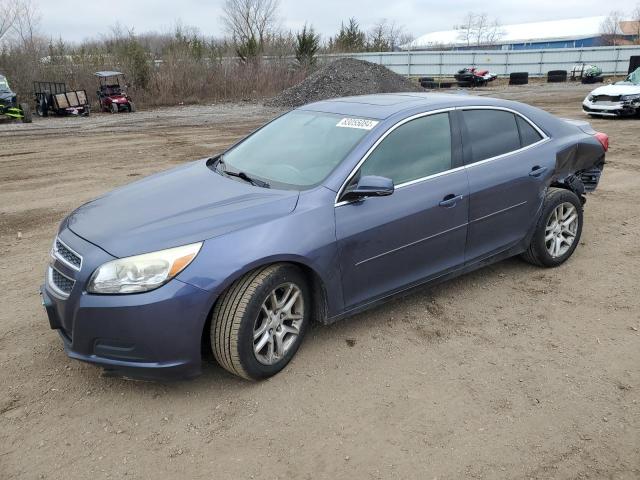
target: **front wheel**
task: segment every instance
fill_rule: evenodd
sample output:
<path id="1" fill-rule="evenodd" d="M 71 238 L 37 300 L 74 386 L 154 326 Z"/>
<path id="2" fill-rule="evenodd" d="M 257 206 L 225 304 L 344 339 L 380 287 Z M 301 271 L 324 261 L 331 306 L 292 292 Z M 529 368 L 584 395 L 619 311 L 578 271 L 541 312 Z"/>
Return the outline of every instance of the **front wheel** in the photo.
<path id="1" fill-rule="evenodd" d="M 526 261 L 535 265 L 545 267 L 554 267 L 563 263 L 573 254 L 580 240 L 583 223 L 583 207 L 580 198 L 571 191 L 559 188 L 550 188 L 545 197 L 542 212 L 529 246 L 522 256 Z"/>
<path id="2" fill-rule="evenodd" d="M 275 375 L 287 365 L 298 349 L 308 325 L 311 311 L 311 299 L 305 275 L 297 267 L 287 264 L 274 264 L 248 273 L 229 287 L 218 301 L 212 314 L 210 336 L 214 357 L 221 366 L 232 373 L 250 380 L 259 380 Z"/>

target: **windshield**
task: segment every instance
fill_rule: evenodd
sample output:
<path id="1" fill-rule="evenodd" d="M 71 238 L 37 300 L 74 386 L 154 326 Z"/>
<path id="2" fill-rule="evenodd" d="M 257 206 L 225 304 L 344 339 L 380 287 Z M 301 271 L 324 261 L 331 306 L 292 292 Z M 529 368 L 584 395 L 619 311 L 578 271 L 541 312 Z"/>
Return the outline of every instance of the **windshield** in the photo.
<path id="1" fill-rule="evenodd" d="M 640 85 L 640 67 L 627 76 L 627 82 L 629 82 L 635 85 Z"/>
<path id="2" fill-rule="evenodd" d="M 378 122 L 372 120 L 355 118 L 346 118 L 340 115 L 306 111 L 293 111 L 273 121 L 224 154 L 224 163 L 227 168 L 267 182 L 277 188 L 306 188 L 319 184 L 348 154 L 359 142 Z"/>
<path id="3" fill-rule="evenodd" d="M 1 76 L 0 77 L 0 91 L 10 91 L 10 89 L 7 81 L 5 77 Z"/>

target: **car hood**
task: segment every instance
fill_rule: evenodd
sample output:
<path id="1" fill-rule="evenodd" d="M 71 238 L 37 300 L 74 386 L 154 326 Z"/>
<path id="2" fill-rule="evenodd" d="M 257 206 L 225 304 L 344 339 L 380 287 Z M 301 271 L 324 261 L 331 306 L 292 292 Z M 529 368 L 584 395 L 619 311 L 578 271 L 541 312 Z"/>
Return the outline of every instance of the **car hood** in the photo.
<path id="1" fill-rule="evenodd" d="M 197 242 L 286 215 L 295 209 L 299 193 L 295 191 L 272 190 L 253 186 L 247 183 L 223 176 L 209 169 L 205 159 L 154 175 L 112 191 L 103 196 L 80 207 L 67 218 L 67 226 L 71 231 L 116 257 L 124 257 Z"/>
<path id="2" fill-rule="evenodd" d="M 14 99 L 15 93 L 9 90 L 0 90 L 0 101 L 10 102 Z"/>
<path id="3" fill-rule="evenodd" d="M 640 85 L 635 85 L 629 82 L 624 84 L 620 83 L 616 84 L 608 85 L 597 88 L 590 93 L 590 95 L 606 95 L 610 96 L 627 95 L 640 94 Z"/>

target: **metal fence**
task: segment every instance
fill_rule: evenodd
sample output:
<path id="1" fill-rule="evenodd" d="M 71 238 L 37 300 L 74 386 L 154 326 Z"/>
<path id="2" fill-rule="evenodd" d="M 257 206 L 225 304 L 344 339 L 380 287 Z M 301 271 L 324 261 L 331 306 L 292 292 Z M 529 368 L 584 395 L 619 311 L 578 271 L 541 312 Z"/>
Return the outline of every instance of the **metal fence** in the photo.
<path id="1" fill-rule="evenodd" d="M 321 55 L 322 61 L 330 61 L 337 58 L 350 57 L 384 65 L 398 74 L 410 76 L 451 76 L 463 67 L 474 66 L 488 69 L 493 73 L 504 76 L 514 72 L 528 72 L 530 76 L 544 76 L 550 70 L 571 70 L 574 65 L 583 63 L 594 64 L 602 68 L 604 74 L 626 75 L 631 55 L 640 55 L 640 46 L 620 46 L 618 47 L 602 47 L 532 50 L 422 51 L 398 52 L 375 52 Z"/>

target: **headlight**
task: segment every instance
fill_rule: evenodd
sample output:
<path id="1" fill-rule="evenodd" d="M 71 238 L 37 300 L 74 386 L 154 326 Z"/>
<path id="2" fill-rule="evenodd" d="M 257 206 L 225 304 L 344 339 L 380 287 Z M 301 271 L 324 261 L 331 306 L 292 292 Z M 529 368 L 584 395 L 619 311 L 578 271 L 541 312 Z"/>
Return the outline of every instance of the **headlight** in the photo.
<path id="1" fill-rule="evenodd" d="M 92 275 L 87 288 L 88 293 L 109 294 L 122 294 L 143 292 L 155 289 L 165 284 L 189 265 L 199 252 L 202 242 L 192 244 L 160 251 L 114 260 L 101 265 Z"/>
<path id="2" fill-rule="evenodd" d="M 593 95 L 588 95 L 587 100 L 589 101 L 593 101 L 594 97 Z"/>
<path id="3" fill-rule="evenodd" d="M 640 100 L 640 94 L 633 94 L 631 95 L 623 95 L 620 97 L 622 101 L 629 101 Z"/>

